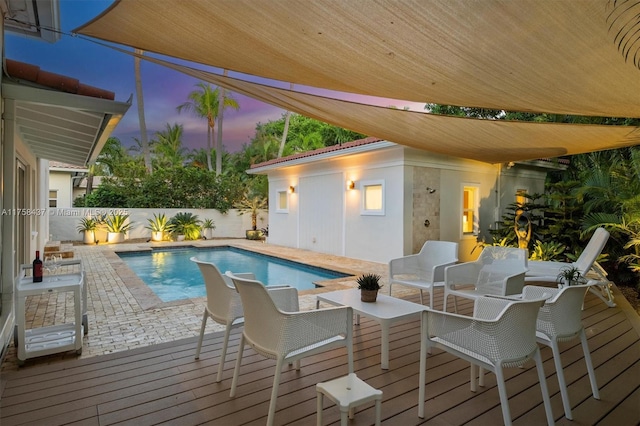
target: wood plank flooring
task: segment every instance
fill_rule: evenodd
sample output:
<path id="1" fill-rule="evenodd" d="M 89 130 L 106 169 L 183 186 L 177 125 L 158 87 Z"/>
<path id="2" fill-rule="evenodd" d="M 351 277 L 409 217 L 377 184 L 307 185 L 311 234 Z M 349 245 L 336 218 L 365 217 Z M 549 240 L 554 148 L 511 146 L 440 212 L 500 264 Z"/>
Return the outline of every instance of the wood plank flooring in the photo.
<path id="1" fill-rule="evenodd" d="M 21 370 L 3 375 L 1 387 L 0 424 L 7 426 L 23 424 L 44 425 L 177 425 L 265 425 L 275 364 L 246 349 L 236 397 L 230 398 L 229 393 L 240 333 L 233 332 L 222 383 L 214 383 L 222 342 L 222 333 L 207 334 L 200 360 L 193 359 L 197 339 L 191 338 L 134 350 L 89 358 L 54 362 L 31 360 Z M 493 425 L 502 423 L 502 414 L 494 376 L 488 373 L 485 386 L 475 393 L 469 392 L 469 368 L 467 362 L 437 350 L 427 359 L 426 419 L 418 419 L 419 319 L 399 322 L 392 326 L 390 341 L 390 370 L 380 369 L 380 327 L 364 317 L 354 333 L 355 370 L 359 377 L 384 392 L 382 408 L 383 425 Z M 579 340 L 562 344 L 562 359 L 574 416 L 573 422 L 564 417 L 551 351 L 543 347 L 542 354 L 556 422 L 561 425 L 639 425 L 640 420 L 640 319 L 623 300 L 619 307 L 609 308 L 592 294 L 587 295 L 583 314 L 601 397 L 600 401 L 593 400 Z M 285 366 L 281 378 L 275 423 L 279 425 L 308 425 L 316 422 L 316 383 L 337 378 L 347 373 L 345 348 L 303 359 L 301 371 Z M 536 425 L 546 423 L 535 367 L 532 361 L 524 369 L 506 369 L 509 402 L 515 425 Z M 372 402 L 360 408 L 349 425 L 371 425 L 375 417 Z M 339 424 L 339 410 L 325 398 L 324 424 Z M 471 303 L 458 303 L 462 313 L 471 311 Z M 441 291 L 436 291 L 436 307 L 442 303 Z"/>

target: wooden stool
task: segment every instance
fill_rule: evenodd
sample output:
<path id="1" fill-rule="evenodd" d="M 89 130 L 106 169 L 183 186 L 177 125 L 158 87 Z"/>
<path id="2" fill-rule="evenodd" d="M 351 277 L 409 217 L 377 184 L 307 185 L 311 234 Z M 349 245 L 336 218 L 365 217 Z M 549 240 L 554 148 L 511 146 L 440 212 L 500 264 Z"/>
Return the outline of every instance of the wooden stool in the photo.
<path id="1" fill-rule="evenodd" d="M 376 420 L 374 425 L 379 426 L 381 421 L 381 402 L 383 392 L 372 387 L 357 377 L 355 373 L 350 373 L 349 375 L 327 382 L 318 383 L 316 386 L 317 394 L 317 425 L 322 426 L 323 395 L 325 395 L 331 400 L 338 405 L 341 413 L 341 425 L 346 426 L 349 418 L 353 418 L 354 408 L 359 405 L 375 400 Z"/>

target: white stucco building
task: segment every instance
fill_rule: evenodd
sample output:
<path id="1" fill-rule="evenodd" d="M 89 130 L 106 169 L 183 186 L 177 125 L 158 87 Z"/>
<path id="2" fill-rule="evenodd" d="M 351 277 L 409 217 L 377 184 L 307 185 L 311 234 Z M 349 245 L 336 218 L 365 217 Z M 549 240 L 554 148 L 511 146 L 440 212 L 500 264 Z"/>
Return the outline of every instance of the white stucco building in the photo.
<path id="1" fill-rule="evenodd" d="M 378 262 L 387 262 L 393 258 L 417 252 L 426 240 L 444 240 L 460 242 L 460 261 L 472 259 L 477 253 L 471 253 L 479 237 L 491 238 L 487 231 L 500 220 L 505 206 L 515 201 L 517 192 L 543 193 L 547 170 L 553 165 L 546 161 L 531 161 L 513 164 L 491 164 L 445 156 L 422 151 L 374 138 L 360 140 L 265 162 L 252 167 L 250 174 L 267 174 L 269 182 L 269 243 Z"/>

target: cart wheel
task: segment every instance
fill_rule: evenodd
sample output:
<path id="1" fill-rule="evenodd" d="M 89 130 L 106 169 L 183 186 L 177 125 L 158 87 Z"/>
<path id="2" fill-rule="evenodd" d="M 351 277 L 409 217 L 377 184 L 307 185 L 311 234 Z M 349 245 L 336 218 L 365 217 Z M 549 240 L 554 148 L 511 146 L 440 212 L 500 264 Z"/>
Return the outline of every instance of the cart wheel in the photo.
<path id="1" fill-rule="evenodd" d="M 18 359 L 18 366 L 24 366 L 25 362 L 25 360 L 22 360 Z"/>
<path id="2" fill-rule="evenodd" d="M 88 318 L 86 314 L 82 316 L 82 320 L 83 332 L 84 335 L 88 335 L 88 329 L 89 331 L 88 322 Z"/>
<path id="3" fill-rule="evenodd" d="M 82 348 L 81 348 L 77 350 L 76 349 L 76 354 L 79 355 L 83 354 L 82 353 Z"/>
<path id="4" fill-rule="evenodd" d="M 16 349 L 17 350 L 19 344 L 18 337 L 18 331 L 17 326 L 15 326 L 14 331 L 13 337 L 14 345 L 14 346 Z"/>

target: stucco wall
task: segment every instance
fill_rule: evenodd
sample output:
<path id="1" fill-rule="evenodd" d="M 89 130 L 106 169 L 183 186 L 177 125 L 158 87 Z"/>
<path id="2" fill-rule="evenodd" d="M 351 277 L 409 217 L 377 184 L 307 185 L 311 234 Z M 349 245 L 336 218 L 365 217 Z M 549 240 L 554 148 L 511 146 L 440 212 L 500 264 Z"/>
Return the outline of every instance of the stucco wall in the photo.
<path id="1" fill-rule="evenodd" d="M 163 213 L 169 218 L 179 212 L 190 212 L 198 216 L 200 220 L 209 218 L 214 220 L 216 227 L 213 238 L 245 238 L 245 231 L 251 228 L 251 215 L 246 213 L 240 216 L 237 210 L 229 210 L 225 215 L 216 210 L 210 209 L 122 209 L 96 208 L 65 208 L 63 209 L 48 209 L 49 231 L 49 240 L 60 241 L 82 241 L 83 235 L 76 230 L 81 218 L 90 215 L 94 216 L 101 213 L 126 213 L 130 214 L 130 220 L 133 224 L 133 228 L 127 235 L 127 239 L 150 238 L 151 231 L 145 228 L 148 224 L 148 219 L 152 219 L 154 213 Z M 258 220 L 259 227 L 266 226 L 267 222 Z M 266 211 L 258 216 L 266 219 L 268 215 Z"/>
<path id="2" fill-rule="evenodd" d="M 57 208 L 67 208 L 72 206 L 72 199 L 73 195 L 72 192 L 71 175 L 67 172 L 62 172 L 50 171 L 49 176 L 49 191 L 57 191 Z"/>

